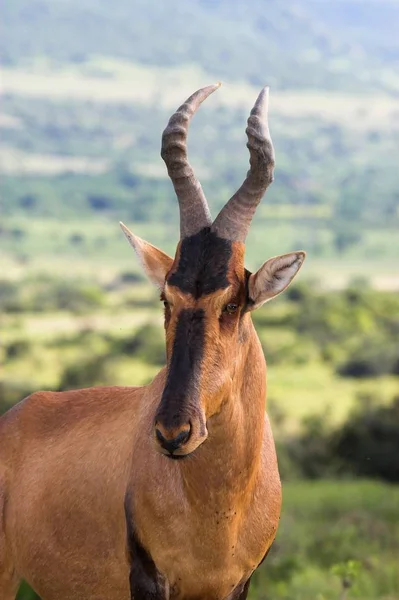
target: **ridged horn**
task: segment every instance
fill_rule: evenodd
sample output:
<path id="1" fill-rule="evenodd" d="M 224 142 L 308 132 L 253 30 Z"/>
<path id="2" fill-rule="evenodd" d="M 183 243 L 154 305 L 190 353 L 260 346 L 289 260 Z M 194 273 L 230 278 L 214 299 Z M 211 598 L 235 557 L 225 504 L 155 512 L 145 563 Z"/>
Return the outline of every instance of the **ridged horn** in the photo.
<path id="1" fill-rule="evenodd" d="M 246 132 L 248 139 L 247 147 L 250 153 L 250 168 L 242 185 L 222 209 L 213 224 L 211 229 L 221 237 L 233 241 L 245 242 L 254 213 L 267 188 L 273 180 L 274 162 L 274 151 L 269 131 L 267 117 L 269 88 L 265 87 L 260 93 L 248 119 Z"/>
<path id="2" fill-rule="evenodd" d="M 180 211 L 180 231 L 181 239 L 188 236 L 193 235 L 205 227 L 210 227 L 212 223 L 210 212 L 203 190 L 188 161 L 187 152 L 187 132 L 192 117 L 202 102 L 213 92 L 220 87 L 219 83 L 200 89 L 190 96 L 182 106 L 172 115 L 162 136 L 162 142 L 161 155 L 167 167 L 168 173 L 172 181 L 178 199 Z"/>

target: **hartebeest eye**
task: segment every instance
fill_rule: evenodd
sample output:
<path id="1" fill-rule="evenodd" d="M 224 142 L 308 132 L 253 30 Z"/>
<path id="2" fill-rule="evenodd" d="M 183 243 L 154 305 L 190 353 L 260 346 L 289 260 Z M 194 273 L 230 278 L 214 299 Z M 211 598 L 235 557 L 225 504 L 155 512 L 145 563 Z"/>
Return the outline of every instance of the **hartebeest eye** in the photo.
<path id="1" fill-rule="evenodd" d="M 238 308 L 238 305 L 234 303 L 229 303 L 224 307 L 223 312 L 230 314 L 235 314 Z"/>
<path id="2" fill-rule="evenodd" d="M 168 300 L 167 299 L 163 292 L 162 293 L 160 297 L 160 301 L 161 300 L 166 310 L 172 306 L 172 303 Z"/>

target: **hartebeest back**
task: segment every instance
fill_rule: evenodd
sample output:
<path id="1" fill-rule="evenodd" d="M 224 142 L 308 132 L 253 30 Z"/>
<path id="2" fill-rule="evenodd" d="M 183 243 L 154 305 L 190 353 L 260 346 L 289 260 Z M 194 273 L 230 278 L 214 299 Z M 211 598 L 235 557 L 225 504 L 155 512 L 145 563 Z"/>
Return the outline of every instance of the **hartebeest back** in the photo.
<path id="1" fill-rule="evenodd" d="M 280 482 L 273 439 L 265 409 L 266 368 L 262 350 L 251 320 L 251 312 L 284 290 L 302 265 L 304 252 L 296 252 L 270 259 L 254 275 L 244 268 L 244 244 L 255 209 L 273 178 L 274 154 L 267 123 L 268 89 L 262 90 L 249 117 L 247 132 L 251 167 L 243 184 L 212 222 L 206 199 L 187 159 L 186 140 L 189 121 L 202 101 L 219 86 L 215 85 L 197 91 L 172 116 L 162 138 L 162 154 L 179 200 L 181 237 L 174 260 L 121 226 L 151 281 L 158 285 L 165 308 L 167 363 L 149 386 L 94 388 L 59 393 L 41 392 L 31 395 L 0 419 L 0 599 L 13 600 L 21 578 L 25 578 L 44 600 L 229 600 L 246 598 L 251 576 L 266 554 L 276 534 L 281 504 Z"/>

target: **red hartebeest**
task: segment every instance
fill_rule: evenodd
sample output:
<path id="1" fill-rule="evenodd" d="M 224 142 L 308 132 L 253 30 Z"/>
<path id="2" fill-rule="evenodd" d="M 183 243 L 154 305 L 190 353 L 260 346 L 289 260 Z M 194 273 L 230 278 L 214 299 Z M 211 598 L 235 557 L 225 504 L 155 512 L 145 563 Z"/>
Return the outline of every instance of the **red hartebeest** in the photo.
<path id="1" fill-rule="evenodd" d="M 262 90 L 249 117 L 247 132 L 251 167 L 243 184 L 212 222 L 204 194 L 187 160 L 186 140 L 189 121 L 201 102 L 219 86 L 215 85 L 197 91 L 173 114 L 163 135 L 162 152 L 180 204 L 181 237 L 174 260 L 121 225 L 150 279 L 159 287 L 165 307 L 167 366 L 145 387 L 103 387 L 64 392 L 38 392 L 25 399 L 0 419 L 0 599 L 14 599 L 20 579 L 24 577 L 44 600 L 229 600 L 246 598 L 251 575 L 263 559 L 275 537 L 280 514 L 281 492 L 274 443 L 265 408 L 266 368 L 262 350 L 251 320 L 251 312 L 284 290 L 303 264 L 304 251 L 271 258 L 253 275 L 244 268 L 244 243 L 255 209 L 273 178 L 274 154 L 267 123 L 267 89 Z"/>

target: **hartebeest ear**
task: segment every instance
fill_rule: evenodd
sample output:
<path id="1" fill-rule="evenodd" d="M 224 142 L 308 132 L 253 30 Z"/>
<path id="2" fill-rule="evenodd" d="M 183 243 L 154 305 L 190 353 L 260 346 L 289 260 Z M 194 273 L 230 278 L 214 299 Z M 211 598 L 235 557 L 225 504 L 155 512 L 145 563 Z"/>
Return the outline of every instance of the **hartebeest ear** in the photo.
<path id="1" fill-rule="evenodd" d="M 262 304 L 276 296 L 286 289 L 303 264 L 306 254 L 304 251 L 298 251 L 269 259 L 256 273 L 250 275 L 248 282 L 249 310 L 253 310 L 261 306 Z"/>
<path id="2" fill-rule="evenodd" d="M 162 251 L 144 240 L 135 235 L 122 223 L 119 223 L 127 239 L 135 251 L 146 274 L 152 282 L 161 290 L 163 289 L 166 276 L 173 264 L 173 259 Z"/>

